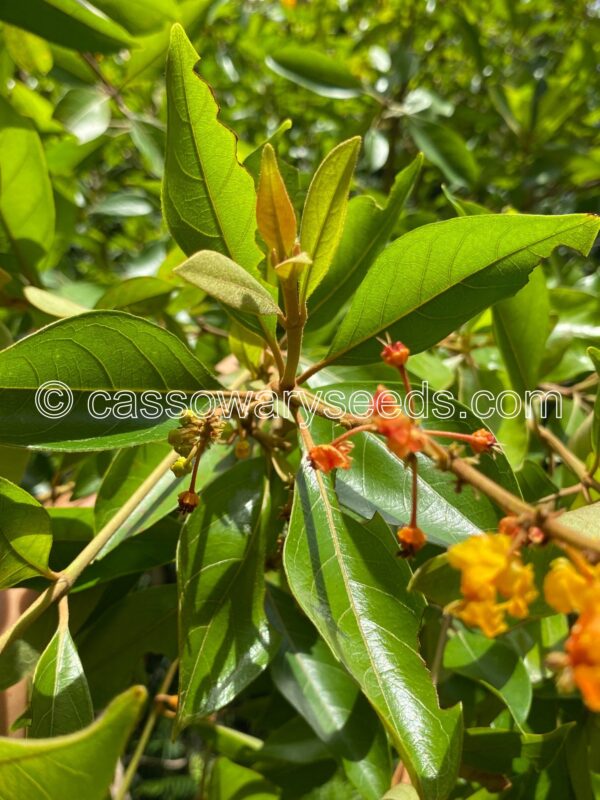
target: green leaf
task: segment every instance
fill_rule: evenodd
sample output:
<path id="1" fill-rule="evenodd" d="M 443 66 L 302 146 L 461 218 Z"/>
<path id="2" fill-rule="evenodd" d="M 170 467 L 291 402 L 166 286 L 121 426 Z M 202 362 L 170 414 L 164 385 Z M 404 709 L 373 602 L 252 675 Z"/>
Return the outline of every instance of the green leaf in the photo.
<path id="1" fill-rule="evenodd" d="M 412 163 L 397 175 L 385 205 L 382 209 L 369 195 L 355 197 L 350 200 L 342 236 L 329 270 L 314 293 L 309 306 L 308 331 L 332 320 L 332 306 L 337 310 L 350 298 L 376 257 L 388 242 L 403 207 L 413 188 L 420 173 L 423 159 L 419 154 Z"/>
<path id="2" fill-rule="evenodd" d="M 366 800 L 378 800 L 391 782 L 391 765 L 386 736 L 377 717 L 353 680 L 334 657 L 315 629 L 295 608 L 292 598 L 274 587 L 269 587 L 268 595 L 270 603 L 268 607 L 273 624 L 282 637 L 282 644 L 271 666 L 271 674 L 277 688 L 286 699 L 304 718 L 319 737 L 341 761 L 348 778 Z"/>
<path id="3" fill-rule="evenodd" d="M 53 196 L 44 154 L 39 137 L 30 121 L 16 114 L 4 98 L 0 98 L 0 252 L 14 254 L 18 271 L 35 283 L 35 268 L 51 245 L 54 235 L 55 220 Z"/>
<path id="4" fill-rule="evenodd" d="M 268 488 L 259 459 L 240 463 L 210 484 L 209 490 L 201 494 L 201 504 L 183 528 L 178 552 L 177 567 L 180 610 L 180 684 L 178 723 L 183 727 L 227 704 L 265 669 L 273 649 L 273 641 L 264 610 L 264 570 L 266 525 L 269 505 Z"/>
<path id="5" fill-rule="evenodd" d="M 165 415 L 166 395 L 169 390 L 181 390 L 182 396 L 217 386 L 206 369 L 178 338 L 154 324 L 121 312 L 99 311 L 56 322 L 0 352 L 0 397 L 3 412 L 0 421 L 0 441 L 4 443 L 76 451 L 102 449 L 165 439 L 169 429 L 173 427 L 176 410 L 171 409 L 171 418 Z M 73 395 L 73 406 L 63 418 L 42 416 L 36 405 L 36 390 L 47 381 L 61 381 Z M 117 402 L 114 398 L 118 391 L 129 392 L 123 399 L 122 419 L 112 414 Z M 149 406 L 150 398 L 143 402 L 141 392 L 155 390 L 154 407 Z M 68 398 L 64 388 L 60 389 L 61 409 L 68 409 Z M 89 398 L 94 391 L 105 392 L 91 403 L 94 416 L 88 407 Z M 59 404 L 59 397 L 55 394 L 54 402 Z M 38 406 L 45 407 L 38 396 Z"/>
<path id="6" fill-rule="evenodd" d="M 428 672 L 418 651 L 418 633 L 423 606 L 420 598 L 405 589 L 411 574 L 408 565 L 396 557 L 397 543 L 388 528 L 365 527 L 341 515 L 330 477 L 314 471 L 304 457 L 297 479 L 292 515 L 284 552 L 284 566 L 293 594 L 336 656 L 358 683 L 388 729 L 413 782 L 425 800 L 446 798 L 454 787 L 460 754 L 461 718 L 460 709 L 441 710 Z"/>
<path id="7" fill-rule="evenodd" d="M 141 659 L 148 653 L 157 653 L 174 659 L 177 649 L 177 614 L 176 587 L 172 583 L 133 592 L 103 608 L 99 614 L 78 638 L 79 651 L 95 707 L 100 707 L 133 682 L 138 672 Z"/>
<path id="8" fill-rule="evenodd" d="M 173 271 L 187 281 L 223 303 L 239 311 L 258 315 L 283 314 L 268 289 L 244 269 L 227 257 L 217 252 L 206 250 L 197 253 Z"/>
<path id="9" fill-rule="evenodd" d="M 532 697 L 531 682 L 526 669 L 520 657 L 511 646 L 500 640 L 491 640 L 481 634 L 462 630 L 449 639 L 445 648 L 443 664 L 445 668 L 481 683 L 505 703 L 519 726 L 524 725 L 530 709 Z"/>
<path id="10" fill-rule="evenodd" d="M 452 601 L 460 598 L 460 573 L 449 564 L 447 554 L 443 553 L 427 560 L 416 570 L 409 584 L 409 590 L 420 592 L 426 597 L 428 601 L 443 608 Z"/>
<path id="11" fill-rule="evenodd" d="M 51 49 L 45 40 L 21 29 L 8 25 L 3 25 L 4 42 L 11 57 L 20 68 L 26 72 L 46 74 L 52 69 L 53 61 Z"/>
<path id="12" fill-rule="evenodd" d="M 66 93 L 56 107 L 55 118 L 61 122 L 65 128 L 75 135 L 81 144 L 92 141 L 105 133 L 111 121 L 111 113 L 108 94 L 96 89 L 81 88 L 83 89 L 74 89 Z"/>
<path id="13" fill-rule="evenodd" d="M 116 765 L 146 698 L 146 689 L 141 686 L 135 686 L 115 699 L 97 721 L 83 730 L 68 735 L 45 739 L 30 740 L 0 739 L 0 795 L 15 800 L 46 800 L 50 797 L 80 797 L 86 800 L 104 800 L 114 776 Z"/>
<path id="14" fill-rule="evenodd" d="M 241 800 L 245 798 L 256 800 L 277 800 L 280 796 L 280 790 L 264 778 L 260 773 L 239 765 L 222 756 L 217 758 L 211 768 L 209 788 L 207 796 L 209 800 Z"/>
<path id="15" fill-rule="evenodd" d="M 471 186 L 478 180 L 479 168 L 474 156 L 460 135 L 449 127 L 415 116 L 407 118 L 407 124 L 410 134 L 418 148 L 423 151 L 428 161 L 439 167 L 449 181 L 456 186 Z"/>
<path id="16" fill-rule="evenodd" d="M 594 414 L 592 426 L 592 444 L 594 452 L 598 453 L 600 450 L 600 391 L 597 393 L 594 405 Z M 587 352 L 593 363 L 597 373 L 600 377 L 600 349 L 594 347 L 590 347 Z"/>
<path id="17" fill-rule="evenodd" d="M 29 736 L 36 738 L 58 736 L 76 731 L 92 723 L 94 716 L 88 686 L 79 657 L 67 625 L 61 621 L 56 632 L 40 657 L 33 678 L 31 705 L 31 724 L 28 730 Z"/>
<path id="18" fill-rule="evenodd" d="M 575 723 L 569 723 L 544 734 L 522 733 L 514 731 L 485 728 L 469 728 L 464 731 L 463 754 L 463 763 L 479 771 L 509 775 L 524 771 L 522 761 L 524 760 L 538 771 L 547 768 L 562 748 Z"/>
<path id="19" fill-rule="evenodd" d="M 103 15 L 98 14 L 94 9 L 75 0 L 28 0 L 27 4 L 16 3 L 11 0 L 0 0 L 0 19 L 57 44 L 83 52 L 87 51 L 107 53 L 114 52 L 131 45 L 132 39 L 123 28 Z"/>
<path id="20" fill-rule="evenodd" d="M 175 240 L 187 255 L 206 249 L 216 250 L 226 255 L 257 277 L 257 266 L 262 256 L 255 242 L 256 226 L 256 197 L 253 180 L 237 160 L 235 138 L 232 132 L 217 120 L 218 108 L 210 89 L 195 71 L 199 58 L 180 25 L 173 25 L 167 65 L 167 106 L 168 114 L 165 174 L 163 184 L 163 208 L 166 221 Z"/>
<path id="21" fill-rule="evenodd" d="M 44 313 L 57 318 L 66 318 L 79 315 L 90 310 L 68 299 L 39 288 L 32 286 L 26 286 L 23 291 L 25 296 L 29 303 Z"/>
<path id="22" fill-rule="evenodd" d="M 164 174 L 164 157 L 166 137 L 164 128 L 156 124 L 155 120 L 135 119 L 131 121 L 131 138 L 141 155 L 145 165 L 148 170 L 161 179 Z"/>
<path id="23" fill-rule="evenodd" d="M 94 5 L 108 17 L 121 25 L 133 35 L 141 35 L 152 32 L 164 27 L 167 23 L 175 21 L 179 16 L 176 0 L 128 0 L 124 3 L 120 0 L 94 0 Z"/>
<path id="24" fill-rule="evenodd" d="M 290 80 L 323 96 L 338 99 L 346 99 L 360 95 L 363 91 L 361 82 L 353 75 L 339 58 L 335 58 L 309 47 L 292 44 L 279 49 L 266 58 L 267 64 L 274 72 Z"/>
<path id="25" fill-rule="evenodd" d="M 589 505 L 585 505 L 567 512 L 561 515 L 561 523 L 592 538 L 600 539 L 600 502 L 596 502 Z"/>
<path id="26" fill-rule="evenodd" d="M 382 800 L 418 800 L 419 796 L 413 787 L 408 785 L 402 785 L 402 784 L 394 787 L 387 792 L 382 798 Z"/>
<path id="27" fill-rule="evenodd" d="M 541 267 L 533 270 L 529 277 L 529 282 L 514 296 L 496 304 L 493 309 L 494 332 L 513 388 L 522 395 L 528 390 L 534 389 L 537 385 L 546 342 L 550 329 L 550 302 L 544 273 Z"/>
<path id="28" fill-rule="evenodd" d="M 4 478 L 0 478 L 0 590 L 15 585 L 28 578 L 43 575 L 49 576 L 48 559 L 52 542 L 49 517 L 44 508 L 25 491 Z"/>
<path id="29" fill-rule="evenodd" d="M 458 218 L 423 226 L 404 235 L 394 242 L 379 256 L 355 294 L 349 310 L 336 334 L 325 363 L 362 364 L 378 360 L 380 347 L 374 337 L 387 330 L 394 340 L 400 339 L 415 353 L 432 345 L 487 306 L 516 292 L 525 282 L 528 272 L 559 245 L 565 245 L 585 254 L 589 251 L 600 227 L 600 218 L 577 214 L 552 217 L 521 215 L 484 215 Z"/>
<path id="30" fill-rule="evenodd" d="M 312 265 L 307 268 L 303 276 L 302 291 L 303 297 L 308 298 L 315 290 L 328 271 L 341 238 L 348 204 L 348 195 L 361 141 L 360 137 L 354 137 L 335 147 L 325 158 L 317 170 L 311 182 L 306 199 L 302 216 L 300 235 L 301 250 L 312 258 Z"/>
<path id="31" fill-rule="evenodd" d="M 115 284 L 108 289 L 96 303 L 96 309 L 130 309 L 133 313 L 145 303 L 161 298 L 166 301 L 167 296 L 174 290 L 173 284 L 159 278 L 151 277 L 134 277 Z"/>

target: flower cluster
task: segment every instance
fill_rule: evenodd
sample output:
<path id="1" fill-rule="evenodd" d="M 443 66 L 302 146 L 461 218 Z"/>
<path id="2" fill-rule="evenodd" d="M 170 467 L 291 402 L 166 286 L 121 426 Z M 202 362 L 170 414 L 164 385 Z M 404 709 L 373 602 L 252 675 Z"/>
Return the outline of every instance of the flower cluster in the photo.
<path id="1" fill-rule="evenodd" d="M 423 450 L 426 444 L 426 435 L 413 418 L 403 413 L 402 409 L 396 405 L 393 397 L 384 386 L 379 386 L 373 398 L 373 415 L 371 420 L 376 432 L 384 436 L 389 450 L 400 458 L 404 459 Z"/>
<path id="2" fill-rule="evenodd" d="M 580 691 L 588 707 L 595 712 L 600 712 L 600 565 L 592 566 L 577 552 L 569 550 L 570 559 L 560 558 L 554 561 L 544 581 L 544 593 L 548 604 L 561 613 L 578 613 L 579 617 L 573 626 L 565 645 L 565 654 L 561 656 L 556 654 L 551 663 L 560 671 L 559 688 L 567 690 L 572 689 L 576 686 Z"/>
<path id="3" fill-rule="evenodd" d="M 461 591 L 463 598 L 450 604 L 445 611 L 458 617 L 468 625 L 479 627 L 486 636 L 494 637 L 507 630 L 506 615 L 521 619 L 527 616 L 530 603 L 536 598 L 537 592 L 534 586 L 534 574 L 532 565 L 523 563 L 511 537 L 504 534 L 489 534 L 480 536 L 474 536 L 448 549 L 448 558 L 450 565 L 461 572 Z"/>
<path id="4" fill-rule="evenodd" d="M 181 415 L 178 427 L 169 432 L 168 442 L 180 456 L 174 463 L 171 468 L 176 477 L 182 477 L 188 473 L 192 475 L 189 489 L 178 494 L 179 509 L 182 514 L 188 514 L 194 511 L 201 500 L 195 490 L 195 482 L 199 459 L 202 454 L 212 443 L 220 438 L 224 426 L 222 421 L 218 415 L 199 417 L 188 408 Z"/>

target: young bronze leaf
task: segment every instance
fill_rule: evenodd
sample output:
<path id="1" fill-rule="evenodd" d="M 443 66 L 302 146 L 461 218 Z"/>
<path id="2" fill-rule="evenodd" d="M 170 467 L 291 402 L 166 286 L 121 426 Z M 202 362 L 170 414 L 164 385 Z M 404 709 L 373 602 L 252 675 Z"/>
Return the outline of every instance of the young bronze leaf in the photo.
<path id="1" fill-rule="evenodd" d="M 279 170 L 274 149 L 268 142 L 263 148 L 260 175 L 257 193 L 257 219 L 259 232 L 271 252 L 275 251 L 278 263 L 284 260 L 291 252 L 296 239 L 297 231 L 296 215 L 284 182 Z"/>

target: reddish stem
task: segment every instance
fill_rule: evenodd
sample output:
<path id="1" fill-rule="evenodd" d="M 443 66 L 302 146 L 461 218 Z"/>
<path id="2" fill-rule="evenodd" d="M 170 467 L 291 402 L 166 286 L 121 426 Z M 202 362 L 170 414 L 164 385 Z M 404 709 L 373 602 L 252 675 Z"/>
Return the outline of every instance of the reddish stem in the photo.
<path id="1" fill-rule="evenodd" d="M 374 432 L 378 429 L 371 423 L 367 423 L 365 424 L 354 427 L 342 434 L 331 442 L 331 445 L 335 447 L 342 443 L 345 440 L 358 433 L 363 432 Z"/>
<path id="2" fill-rule="evenodd" d="M 410 460 L 412 475 L 412 503 L 410 523 L 411 528 L 417 528 L 418 483 L 418 464 L 416 455 L 413 455 Z"/>

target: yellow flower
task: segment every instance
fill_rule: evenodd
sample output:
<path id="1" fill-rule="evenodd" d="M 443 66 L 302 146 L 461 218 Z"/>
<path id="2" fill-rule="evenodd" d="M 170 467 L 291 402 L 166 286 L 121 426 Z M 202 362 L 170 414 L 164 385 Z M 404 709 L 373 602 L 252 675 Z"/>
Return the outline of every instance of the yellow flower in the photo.
<path id="1" fill-rule="evenodd" d="M 527 617 L 529 605 L 537 595 L 534 585 L 534 574 L 532 565 L 523 563 L 519 555 L 514 549 L 511 537 L 503 534 L 488 534 L 481 536 L 474 536 L 449 549 L 448 558 L 450 565 L 461 571 L 461 590 L 463 600 L 450 604 L 447 610 L 469 625 L 478 627 L 488 636 L 493 637 L 507 630 L 505 618 L 506 613 L 517 618 Z"/>
<path id="2" fill-rule="evenodd" d="M 553 608 L 562 613 L 580 612 L 592 602 L 597 596 L 600 601 L 600 564 L 593 567 L 582 560 L 578 554 L 574 554 L 577 566 L 566 558 L 558 558 L 552 562 L 551 569 L 546 576 L 544 582 L 544 592 L 546 600 Z"/>

